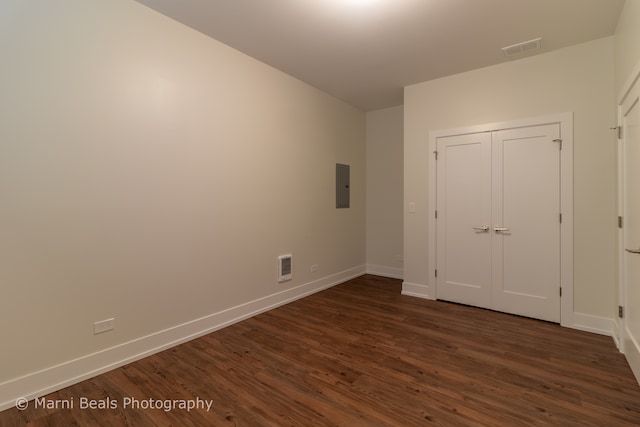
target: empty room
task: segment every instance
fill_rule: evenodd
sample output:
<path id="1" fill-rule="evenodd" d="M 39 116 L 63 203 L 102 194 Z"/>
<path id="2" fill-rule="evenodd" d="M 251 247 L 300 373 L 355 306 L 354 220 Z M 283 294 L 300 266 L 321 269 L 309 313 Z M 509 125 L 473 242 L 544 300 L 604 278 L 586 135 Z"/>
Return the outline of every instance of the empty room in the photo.
<path id="1" fill-rule="evenodd" d="M 640 0 L 92 0 L 3 0 L 0 4 L 0 246 L 0 426 L 128 425 L 345 426 L 640 426 L 640 6 Z"/>

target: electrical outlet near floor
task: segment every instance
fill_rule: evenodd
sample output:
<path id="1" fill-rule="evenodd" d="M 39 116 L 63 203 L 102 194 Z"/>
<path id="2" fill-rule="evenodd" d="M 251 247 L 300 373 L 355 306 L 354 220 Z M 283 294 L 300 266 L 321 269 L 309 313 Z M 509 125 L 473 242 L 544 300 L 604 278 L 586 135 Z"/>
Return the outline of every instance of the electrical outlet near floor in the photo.
<path id="1" fill-rule="evenodd" d="M 94 335 L 95 335 L 107 332 L 113 330 L 115 327 L 115 319 L 113 318 L 112 318 L 100 321 L 94 323 Z"/>
<path id="2" fill-rule="evenodd" d="M 317 272 L 318 270 L 318 265 L 316 264 L 312 265 L 311 264 L 310 270 L 313 274 L 313 272 Z"/>

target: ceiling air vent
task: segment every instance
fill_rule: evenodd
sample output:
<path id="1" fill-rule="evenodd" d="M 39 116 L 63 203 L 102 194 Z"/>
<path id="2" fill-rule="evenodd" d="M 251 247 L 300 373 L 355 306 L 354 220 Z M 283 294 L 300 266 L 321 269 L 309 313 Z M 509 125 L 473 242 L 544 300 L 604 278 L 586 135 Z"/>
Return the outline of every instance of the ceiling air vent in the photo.
<path id="1" fill-rule="evenodd" d="M 505 47 L 501 49 L 506 57 L 510 57 L 512 56 L 519 55 L 533 51 L 541 48 L 541 42 L 542 38 L 538 38 L 520 43 Z"/>

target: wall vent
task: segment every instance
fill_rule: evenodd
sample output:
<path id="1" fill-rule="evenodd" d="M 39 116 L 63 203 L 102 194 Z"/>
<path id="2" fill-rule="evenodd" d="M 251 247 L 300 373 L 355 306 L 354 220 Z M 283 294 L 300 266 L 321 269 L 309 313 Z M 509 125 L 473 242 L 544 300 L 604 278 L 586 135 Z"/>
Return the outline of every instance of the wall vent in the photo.
<path id="1" fill-rule="evenodd" d="M 501 48 L 501 49 L 506 57 L 509 57 L 526 53 L 536 50 L 541 48 L 541 42 L 542 38 L 538 38 L 524 42 Z"/>
<path id="2" fill-rule="evenodd" d="M 278 257 L 278 282 L 284 282 L 292 279 L 292 255 L 290 254 L 288 255 L 283 255 Z"/>

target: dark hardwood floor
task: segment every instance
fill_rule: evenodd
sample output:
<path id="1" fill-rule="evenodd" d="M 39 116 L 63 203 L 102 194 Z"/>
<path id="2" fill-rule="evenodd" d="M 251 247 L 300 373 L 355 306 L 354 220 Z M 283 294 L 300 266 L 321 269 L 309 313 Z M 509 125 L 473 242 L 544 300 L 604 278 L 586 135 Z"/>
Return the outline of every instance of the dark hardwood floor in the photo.
<path id="1" fill-rule="evenodd" d="M 46 396 L 48 402 L 74 401 L 74 409 L 36 409 L 33 400 L 24 412 L 14 408 L 0 413 L 1 426 L 156 426 L 425 426 L 640 426 L 640 388 L 623 356 L 617 351 L 611 338 L 564 328 L 554 324 L 449 303 L 429 301 L 400 295 L 401 281 L 372 276 L 364 276 L 255 317 L 206 336 Z M 125 398 L 165 400 L 213 400 L 211 410 L 123 408 Z M 115 409 L 79 409 L 81 398 L 115 402 Z"/>

